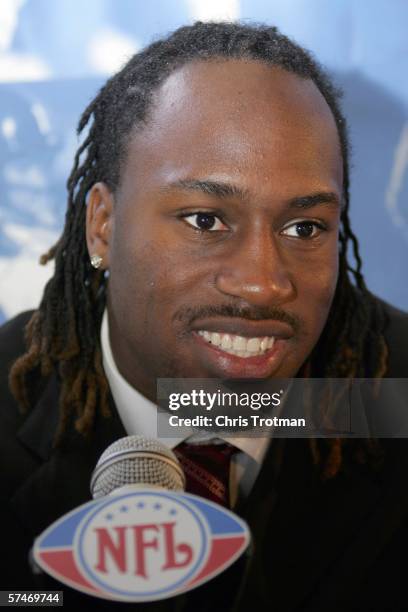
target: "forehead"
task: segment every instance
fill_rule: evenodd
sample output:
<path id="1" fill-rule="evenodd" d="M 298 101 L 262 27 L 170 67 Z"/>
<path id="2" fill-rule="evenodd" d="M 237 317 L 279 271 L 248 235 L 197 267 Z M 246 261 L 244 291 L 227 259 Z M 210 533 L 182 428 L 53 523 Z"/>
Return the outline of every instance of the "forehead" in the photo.
<path id="1" fill-rule="evenodd" d="M 142 175 L 146 186 L 151 182 L 171 182 L 185 178 L 218 177 L 243 181 L 250 177 L 267 190 L 281 177 L 290 174 L 302 182 L 332 183 L 331 188 L 342 187 L 342 163 L 338 133 L 333 116 L 323 96 L 311 80 L 301 78 L 280 68 L 249 60 L 212 60 L 190 63 L 172 73 L 155 92 L 147 120 L 131 137 L 125 166 L 122 172 L 123 181 Z M 320 188 L 316 183 L 309 188 Z"/>

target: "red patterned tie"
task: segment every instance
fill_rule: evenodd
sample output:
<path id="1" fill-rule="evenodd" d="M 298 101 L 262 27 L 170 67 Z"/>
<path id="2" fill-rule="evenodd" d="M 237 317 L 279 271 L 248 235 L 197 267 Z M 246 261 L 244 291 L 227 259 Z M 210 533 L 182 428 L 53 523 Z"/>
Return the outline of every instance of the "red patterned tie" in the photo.
<path id="1" fill-rule="evenodd" d="M 233 454 L 239 450 L 237 448 L 227 443 L 213 444 L 194 444 L 183 442 L 174 449 L 175 453 L 183 468 L 186 478 L 186 491 L 216 502 L 226 507 L 230 507 L 229 500 L 229 482 L 230 462 Z"/>

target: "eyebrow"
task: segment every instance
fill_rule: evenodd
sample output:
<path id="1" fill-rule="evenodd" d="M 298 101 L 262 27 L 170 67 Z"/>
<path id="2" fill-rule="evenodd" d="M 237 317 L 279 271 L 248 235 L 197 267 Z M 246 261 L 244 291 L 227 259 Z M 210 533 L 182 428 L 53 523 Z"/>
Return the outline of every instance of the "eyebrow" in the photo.
<path id="1" fill-rule="evenodd" d="M 180 189 L 192 191 L 196 191 L 221 198 L 228 198 L 233 197 L 244 201 L 249 199 L 249 192 L 235 185 L 226 182 L 206 180 L 194 180 L 184 179 L 172 183 L 165 189 Z"/>
<path id="2" fill-rule="evenodd" d="M 178 189 L 189 191 L 195 191 L 220 198 L 235 198 L 244 201 L 248 201 L 250 197 L 249 191 L 241 188 L 236 185 L 221 181 L 203 180 L 195 180 L 183 179 L 171 183 L 165 187 L 165 190 Z M 287 204 L 289 208 L 294 208 L 304 210 L 311 208 L 318 205 L 334 205 L 340 208 L 341 204 L 338 195 L 334 192 L 327 192 L 323 191 L 303 196 L 295 197 L 288 200 Z"/>
<path id="3" fill-rule="evenodd" d="M 333 205 L 340 208 L 341 204 L 339 198 L 335 192 L 319 192 L 310 195 L 298 197 L 289 200 L 289 204 L 291 208 L 307 209 L 315 206 L 324 204 Z"/>

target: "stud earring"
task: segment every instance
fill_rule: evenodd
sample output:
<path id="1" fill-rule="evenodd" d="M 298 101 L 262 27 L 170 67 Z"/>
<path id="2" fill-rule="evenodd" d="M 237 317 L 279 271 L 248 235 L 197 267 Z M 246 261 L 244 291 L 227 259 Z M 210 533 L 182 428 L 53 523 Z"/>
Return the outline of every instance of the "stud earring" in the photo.
<path id="1" fill-rule="evenodd" d="M 102 263 L 103 259 L 100 255 L 96 254 L 93 254 L 90 259 L 91 264 L 95 269 L 99 269 Z"/>

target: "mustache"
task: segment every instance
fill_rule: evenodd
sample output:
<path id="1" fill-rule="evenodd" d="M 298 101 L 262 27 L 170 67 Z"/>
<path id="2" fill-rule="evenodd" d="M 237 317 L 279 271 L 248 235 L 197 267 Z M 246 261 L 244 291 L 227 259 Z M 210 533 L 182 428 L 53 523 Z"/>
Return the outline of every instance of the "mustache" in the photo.
<path id="1" fill-rule="evenodd" d="M 221 317 L 236 318 L 245 319 L 253 321 L 272 320 L 283 322 L 291 326 L 296 333 L 302 327 L 302 322 L 300 318 L 277 307 L 261 306 L 240 306 L 232 304 L 226 304 L 224 305 L 212 305 L 180 308 L 177 312 L 175 318 L 178 322 L 190 325 L 197 319 Z"/>

